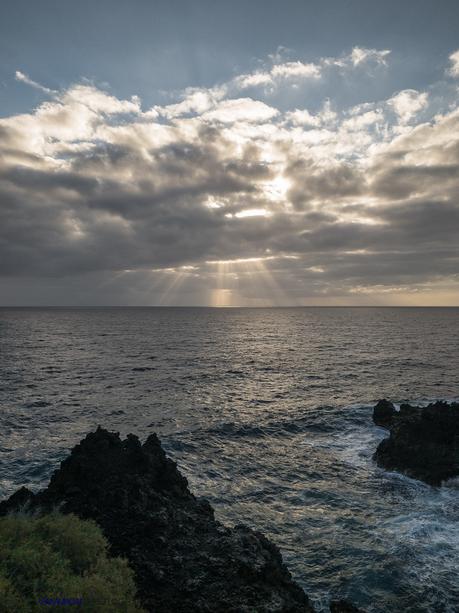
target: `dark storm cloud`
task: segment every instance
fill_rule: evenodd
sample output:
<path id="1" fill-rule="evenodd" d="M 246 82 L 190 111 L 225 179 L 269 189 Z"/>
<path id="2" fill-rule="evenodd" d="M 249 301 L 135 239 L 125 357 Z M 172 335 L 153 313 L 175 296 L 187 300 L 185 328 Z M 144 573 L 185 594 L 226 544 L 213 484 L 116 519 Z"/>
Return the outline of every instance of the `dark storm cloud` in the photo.
<path id="1" fill-rule="evenodd" d="M 257 188 L 252 180 L 270 178 L 269 169 L 246 156 L 241 159 L 222 159 L 215 142 L 177 142 L 156 149 L 145 157 L 136 149 L 121 145 L 98 147 L 87 152 L 74 152 L 67 171 L 56 168 L 39 169 L 2 163 L 0 167 L 0 196 L 2 203 L 0 225 L 2 229 L 1 256 L 1 272 L 10 275 L 33 272 L 49 274 L 144 267 L 149 268 L 180 264 L 216 253 L 221 234 L 228 222 L 224 214 L 204 206 L 208 196 L 221 197 L 240 195 L 256 199 Z M 135 181 L 124 178 L 126 174 L 135 174 Z M 227 149 L 228 144 L 220 138 L 220 146 Z M 232 252 L 238 247 L 233 244 L 230 248 Z"/>
<path id="2" fill-rule="evenodd" d="M 33 190 L 37 193 L 42 192 L 48 193 L 53 190 L 60 189 L 72 190 L 82 195 L 87 195 L 94 191 L 97 187 L 98 183 L 96 179 L 82 176 L 73 172 L 65 172 L 59 171 L 51 173 L 48 171 L 39 170 L 24 166 L 14 166 L 1 170 L 0 168 L 0 180 L 8 182 L 21 189 L 28 189 Z"/>
<path id="3" fill-rule="evenodd" d="M 324 200 L 331 199 L 339 199 L 343 197 L 358 196 L 365 192 L 365 176 L 363 172 L 347 163 L 343 163 L 337 166 L 332 164 L 329 168 L 320 167 L 312 160 L 297 160 L 288 166 L 285 175 L 292 179 L 293 185 L 289 192 L 289 198 L 296 208 L 300 210 L 308 206 L 310 202 L 316 199 Z"/>
<path id="4" fill-rule="evenodd" d="M 375 177 L 372 183 L 372 191 L 376 194 L 392 199 L 396 199 L 407 198 L 418 192 L 428 191 L 434 187 L 443 192 L 452 188 L 456 188 L 459 177 L 459 164 L 448 164 L 446 165 L 412 166 L 404 166 L 392 168 L 383 171 Z"/>
<path id="5" fill-rule="evenodd" d="M 87 84 L 60 94 L 32 114 L 13 116 L 0 122 L 0 274 L 9 279 L 5 287 L 14 288 L 16 279 L 37 275 L 49 289 L 53 279 L 60 279 L 63 288 L 76 284 L 82 296 L 90 292 L 84 283 L 93 284 L 97 301 L 112 300 L 117 291 L 131 303 L 158 302 L 158 295 L 169 296 L 170 287 L 180 287 L 174 301 L 202 303 L 212 287 L 255 299 L 258 291 L 289 303 L 289 297 L 352 296 L 371 291 L 412 291 L 439 283 L 449 291 L 456 289 L 459 258 L 456 236 L 459 223 L 459 113 L 450 110 L 416 126 L 413 121 L 420 108 L 425 109 L 427 97 L 411 92 L 395 96 L 398 114 L 383 111 L 396 103 L 388 102 L 375 112 L 364 105 L 339 115 L 326 104 L 318 115 L 298 110 L 296 124 L 266 104 L 250 98 L 225 99 L 225 93 L 193 92 L 179 104 L 143 112 L 137 101 L 121 101 Z M 290 72 L 313 71 L 291 62 L 266 75 L 243 75 L 245 79 L 285 79 Z M 356 58 L 372 57 L 373 51 L 359 49 Z"/>

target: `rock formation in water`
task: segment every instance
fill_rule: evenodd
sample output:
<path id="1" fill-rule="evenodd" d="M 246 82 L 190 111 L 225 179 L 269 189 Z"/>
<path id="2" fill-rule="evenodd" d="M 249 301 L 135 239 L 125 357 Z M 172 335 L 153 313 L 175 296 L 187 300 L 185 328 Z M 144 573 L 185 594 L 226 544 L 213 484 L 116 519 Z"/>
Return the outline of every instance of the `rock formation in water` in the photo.
<path id="1" fill-rule="evenodd" d="M 127 558 L 136 575 L 140 601 L 149 612 L 250 612 L 257 611 L 314 612 L 305 593 L 292 579 L 278 549 L 260 533 L 241 525 L 234 528 L 225 527 L 215 520 L 213 510 L 207 502 L 196 499 L 188 488 L 187 480 L 179 473 L 174 462 L 167 458 L 156 435 L 150 435 L 143 445 L 131 434 L 122 442 L 118 435 L 99 428 L 96 432 L 90 434 L 76 447 L 53 475 L 47 488 L 35 495 L 23 487 L 8 500 L 0 504 L 0 515 L 21 508 L 44 512 L 57 508 L 64 513 L 73 513 L 82 518 L 92 518 L 101 526 L 111 545 L 112 553 Z"/>
<path id="2" fill-rule="evenodd" d="M 363 613 L 362 611 L 350 603 L 346 601 L 342 600 L 332 601 L 330 604 L 330 613 Z"/>
<path id="3" fill-rule="evenodd" d="M 373 412 L 373 420 L 376 425 L 384 427 L 389 428 L 392 423 L 393 418 L 396 414 L 396 410 L 393 404 L 385 399 L 381 399 L 375 406 Z"/>
<path id="4" fill-rule="evenodd" d="M 439 486 L 444 481 L 459 475 L 459 403 L 434 402 L 425 408 L 402 404 L 398 413 L 390 402 L 381 401 L 375 406 L 373 417 L 375 423 L 389 428 L 391 435 L 380 443 L 374 455 L 378 465 L 388 470 L 396 470 L 432 485 Z"/>

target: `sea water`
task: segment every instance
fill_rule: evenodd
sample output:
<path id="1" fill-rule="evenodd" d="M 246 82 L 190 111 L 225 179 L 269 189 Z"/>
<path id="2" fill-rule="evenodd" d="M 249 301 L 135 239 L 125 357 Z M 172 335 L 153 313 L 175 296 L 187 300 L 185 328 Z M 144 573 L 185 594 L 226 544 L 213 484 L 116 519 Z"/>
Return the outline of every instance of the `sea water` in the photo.
<path id="1" fill-rule="evenodd" d="M 22 485 L 35 489 L 42 487 L 71 447 L 99 424 L 124 435 L 132 431 L 143 440 L 154 431 L 187 477 L 194 494 L 208 498 L 220 520 L 228 524 L 244 523 L 263 532 L 279 546 L 293 575 L 310 596 L 319 611 L 325 611 L 330 597 L 345 597 L 372 613 L 451 613 L 459 611 L 459 490 L 454 482 L 438 489 L 377 467 L 371 457 L 386 431 L 371 424 L 372 404 L 380 398 L 424 403 L 437 398 L 450 400 L 459 397 L 459 309 L 381 308 L 206 309 L 194 308 L 4 309 L 0 309 L 0 498 Z"/>

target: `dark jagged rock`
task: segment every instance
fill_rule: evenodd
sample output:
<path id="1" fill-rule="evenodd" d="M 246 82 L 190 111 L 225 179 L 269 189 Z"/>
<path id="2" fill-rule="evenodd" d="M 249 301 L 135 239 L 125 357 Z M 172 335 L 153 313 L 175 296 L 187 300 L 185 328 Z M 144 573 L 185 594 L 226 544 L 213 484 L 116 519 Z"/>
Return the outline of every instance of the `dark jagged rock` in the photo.
<path id="1" fill-rule="evenodd" d="M 393 419 L 396 414 L 396 410 L 393 404 L 385 399 L 381 399 L 375 406 L 373 412 L 373 420 L 376 425 L 388 428 L 392 423 Z"/>
<path id="2" fill-rule="evenodd" d="M 187 481 L 178 471 L 174 462 L 167 458 L 156 435 L 150 435 L 143 445 L 131 434 L 123 442 L 117 434 L 98 428 L 73 449 L 70 455 L 53 475 L 47 488 L 34 495 L 23 487 L 0 506 L 0 515 L 22 508 L 44 513 L 57 508 L 62 512 L 93 519 L 101 526 L 111 545 L 112 554 L 127 557 L 135 573 L 141 601 L 146 610 L 158 613 L 222 612 L 235 613 L 263 612 L 308 613 L 313 611 L 306 594 L 292 579 L 278 549 L 260 533 L 241 525 L 234 528 L 225 527 L 215 520 L 212 508 L 207 502 L 196 499 L 189 491 Z"/>
<path id="3" fill-rule="evenodd" d="M 18 490 L 8 499 L 6 501 L 0 502 L 0 515 L 4 515 L 10 512 L 14 512 L 20 510 L 29 508 L 32 504 L 35 496 L 27 487 L 22 487 Z"/>
<path id="4" fill-rule="evenodd" d="M 332 601 L 330 604 L 330 613 L 365 613 L 360 609 L 359 609 L 350 603 L 344 600 L 339 600 L 337 601 Z"/>
<path id="5" fill-rule="evenodd" d="M 442 482 L 459 475 L 459 403 L 436 402 L 424 408 L 402 404 L 399 411 L 394 414 L 390 427 L 390 436 L 380 443 L 374 455 L 378 465 L 388 470 L 396 470 L 432 485 L 439 486 Z"/>

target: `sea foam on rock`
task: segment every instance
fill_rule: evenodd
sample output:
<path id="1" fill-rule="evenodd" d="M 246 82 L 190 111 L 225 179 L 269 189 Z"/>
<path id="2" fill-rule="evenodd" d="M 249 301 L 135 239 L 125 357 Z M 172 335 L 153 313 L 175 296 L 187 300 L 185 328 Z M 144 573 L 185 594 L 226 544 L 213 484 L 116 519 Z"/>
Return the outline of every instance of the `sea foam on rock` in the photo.
<path id="1" fill-rule="evenodd" d="M 62 513 L 73 513 L 82 518 L 93 518 L 102 528 L 111 545 L 111 553 L 126 557 L 135 572 L 140 600 L 146 610 L 158 613 L 205 612 L 270 612 L 313 613 L 313 608 L 301 587 L 293 581 L 277 547 L 260 533 L 242 525 L 229 529 L 215 520 L 213 510 L 207 502 L 196 499 L 188 488 L 187 480 L 179 473 L 174 462 L 167 458 L 156 435 L 151 435 L 142 446 L 137 436 L 129 435 L 123 442 L 117 434 L 98 428 L 73 449 L 70 455 L 53 475 L 47 488 L 36 494 L 23 487 L 0 505 L 0 515 L 23 509 L 33 512 L 46 512 L 57 508 Z"/>
<path id="2" fill-rule="evenodd" d="M 402 404 L 398 413 L 392 404 L 385 400 L 379 402 L 374 408 L 373 419 L 376 424 L 389 428 L 391 435 L 380 443 L 374 455 L 378 465 L 388 470 L 400 471 L 411 477 L 421 480 L 431 485 L 438 486 L 443 482 L 459 475 L 459 403 L 434 402 L 425 407 Z"/>

